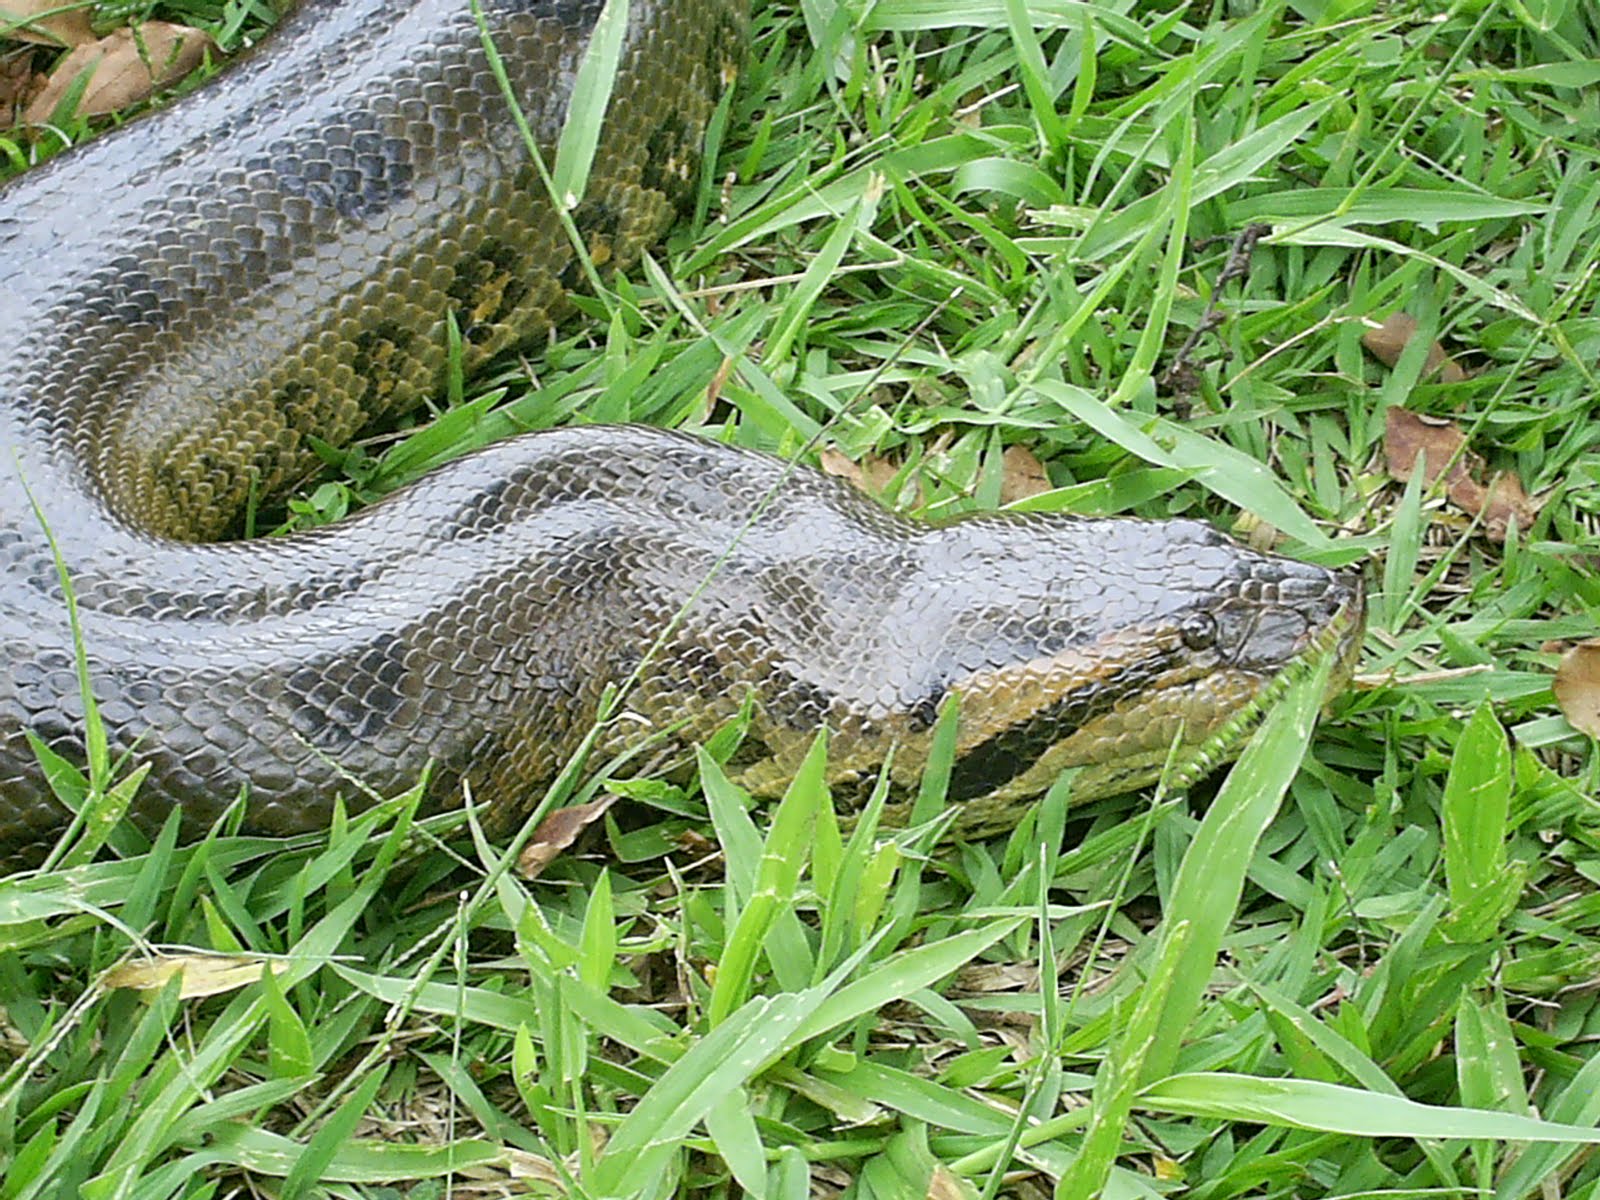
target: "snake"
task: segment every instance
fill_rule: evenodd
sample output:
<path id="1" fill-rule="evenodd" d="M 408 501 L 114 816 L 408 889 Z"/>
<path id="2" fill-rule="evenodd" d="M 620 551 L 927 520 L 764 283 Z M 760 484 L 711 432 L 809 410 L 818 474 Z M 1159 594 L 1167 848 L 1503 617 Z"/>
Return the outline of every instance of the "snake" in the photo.
<path id="1" fill-rule="evenodd" d="M 0 849 L 17 856 L 53 843 L 83 798 L 65 767 L 92 761 L 140 773 L 125 819 L 152 833 L 174 816 L 190 837 L 231 815 L 250 831 L 287 835 L 326 828 L 339 805 L 357 808 L 425 781 L 432 807 L 472 800 L 502 828 L 525 812 L 579 750 L 621 772 L 641 745 L 685 751 L 725 728 L 741 731 L 724 769 L 755 797 L 779 794 L 823 729 L 835 795 L 913 786 L 928 763 L 946 706 L 960 704 L 946 798 L 967 833 L 1014 827 L 1021 805 L 1071 768 L 1075 801 L 1139 788 L 1179 762 L 1197 771 L 1232 755 L 1301 664 L 1333 653 L 1347 675 L 1361 629 L 1361 583 L 1354 575 L 1247 548 L 1202 521 L 989 512 L 936 522 L 895 513 L 814 467 L 733 445 L 708 416 L 697 431 L 583 423 L 520 434 L 463 455 L 347 519 L 284 537 L 240 536 L 253 505 L 316 470 L 320 455 L 446 392 L 450 378 L 549 337 L 592 272 L 627 271 L 672 223 L 699 183 L 705 132 L 738 65 L 748 20 L 736 0 L 636 0 L 613 11 L 590 0 L 303 0 L 278 37 L 184 98 L 24 173 L 0 190 L 0 800 Z M 549 175 L 576 87 L 603 26 L 616 55 L 609 105 L 581 196 L 556 194 Z"/>

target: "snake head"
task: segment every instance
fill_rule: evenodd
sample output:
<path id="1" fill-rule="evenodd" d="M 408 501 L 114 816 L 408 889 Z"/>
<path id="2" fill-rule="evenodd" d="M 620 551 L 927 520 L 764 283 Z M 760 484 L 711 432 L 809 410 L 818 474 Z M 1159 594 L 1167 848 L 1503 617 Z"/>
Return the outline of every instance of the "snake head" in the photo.
<path id="1" fill-rule="evenodd" d="M 1295 674 L 1329 653 L 1336 657 L 1333 688 L 1347 681 L 1359 648 L 1365 610 L 1358 577 L 1246 548 L 1201 522 L 1071 521 L 1055 518 L 982 518 L 946 527 L 948 561 L 972 579 L 984 579 L 984 601 L 955 614 L 943 630 L 938 667 L 947 690 L 961 694 L 963 723 L 948 796 L 974 809 L 960 822 L 964 828 L 983 827 L 985 812 L 999 813 L 1049 786 L 1063 769 L 1077 767 L 1073 796 L 1080 801 L 1130 790 L 1163 776 L 1179 787 L 1233 756 Z"/>

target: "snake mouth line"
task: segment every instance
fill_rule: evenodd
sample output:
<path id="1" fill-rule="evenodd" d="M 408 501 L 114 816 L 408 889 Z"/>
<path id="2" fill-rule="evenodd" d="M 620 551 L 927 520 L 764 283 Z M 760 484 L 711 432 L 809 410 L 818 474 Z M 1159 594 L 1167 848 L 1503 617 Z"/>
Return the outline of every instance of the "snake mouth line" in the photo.
<path id="1" fill-rule="evenodd" d="M 1353 671 L 1364 626 L 1364 603 L 1354 581 L 1342 586 L 1342 603 L 1307 632 L 1280 669 L 1261 677 L 1253 692 L 1234 691 L 1225 716 L 1202 739 L 1186 743 L 1180 738 L 1123 747 L 1115 756 L 1085 758 L 1073 744 L 1075 735 L 1095 736 L 1091 725 L 1108 714 L 1087 715 L 1086 727 L 1032 757 L 1020 756 L 998 783 L 994 777 L 981 780 L 974 767 L 963 771 L 965 761 L 976 749 L 1001 741 L 1016 730 L 1007 730 L 970 748 L 957 759 L 945 797 L 955 811 L 946 836 L 981 838 L 1014 830 L 1024 803 L 1048 790 L 1065 770 L 1075 770 L 1071 801 L 1083 804 L 1157 784 L 1168 793 L 1186 790 L 1237 754 L 1274 704 L 1296 683 L 1333 656 L 1327 694 L 1334 695 Z M 1143 718 L 1123 719 L 1125 728 L 1137 730 L 1159 721 L 1181 731 L 1175 723 L 1182 705 L 1175 686 L 1159 713 L 1146 713 Z M 884 813 L 885 824 L 909 820 L 911 802 L 906 799 L 891 801 Z M 915 787 L 916 777 L 896 771 L 895 783 L 902 789 Z M 1124 688 L 1120 704 L 1137 701 L 1140 688 Z M 1111 676 L 1101 673 L 1096 680 L 1103 689 Z M 1150 674 L 1129 671 L 1150 685 Z M 1113 711 L 1121 706 L 1114 701 L 1105 707 Z"/>
<path id="2" fill-rule="evenodd" d="M 1328 697 L 1335 695 L 1353 672 L 1365 621 L 1364 594 L 1358 588 L 1327 624 L 1309 634 L 1303 647 L 1288 663 L 1205 740 L 1180 752 L 1161 775 L 1167 790 L 1186 790 L 1236 754 L 1262 721 L 1270 708 L 1296 683 L 1318 668 L 1329 656 L 1335 660 L 1328 687 Z"/>

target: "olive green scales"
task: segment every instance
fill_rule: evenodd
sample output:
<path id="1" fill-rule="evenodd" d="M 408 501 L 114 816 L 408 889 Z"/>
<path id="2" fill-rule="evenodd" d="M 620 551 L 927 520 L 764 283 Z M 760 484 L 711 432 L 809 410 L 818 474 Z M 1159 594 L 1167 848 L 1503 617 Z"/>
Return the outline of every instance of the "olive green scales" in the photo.
<path id="1" fill-rule="evenodd" d="M 47 524 L 77 593 L 90 676 L 114 755 L 152 764 L 132 816 L 152 828 L 178 804 L 199 828 L 247 790 L 249 825 L 277 833 L 321 826 L 339 794 L 352 801 L 409 787 L 428 767 L 441 800 L 465 779 L 503 821 L 521 810 L 590 728 L 605 685 L 635 680 L 605 737 L 610 748 L 669 724 L 680 744 L 704 737 L 748 701 L 754 720 L 738 764 L 747 785 L 770 792 L 826 723 L 836 781 L 872 776 L 892 746 L 896 778 L 915 779 L 942 699 L 962 693 L 961 743 L 951 790 L 970 831 L 997 826 L 1065 766 L 1079 765 L 1078 797 L 1105 795 L 1152 779 L 1180 730 L 1191 753 L 1228 754 L 1290 666 L 1325 648 L 1349 659 L 1361 621 L 1359 585 L 1322 569 L 1246 550 L 1199 523 L 985 515 L 936 526 L 892 516 L 834 479 L 692 436 L 633 427 L 581 427 L 515 438 L 466 457 L 340 525 L 290 538 L 208 542 L 236 526 L 246 505 L 312 466 L 311 436 L 335 443 L 444 389 L 448 319 L 459 326 L 469 366 L 549 328 L 580 275 L 576 256 L 493 75 L 468 0 L 313 0 L 275 46 L 167 109 L 29 173 L 0 192 L 0 769 L 0 851 L 18 852 L 56 836 L 67 816 L 43 779 L 25 729 L 72 759 L 84 756 L 72 637 Z M 662 232 L 694 180 L 705 124 L 737 60 L 744 15 L 724 0 L 633 0 L 614 98 L 575 225 L 594 260 L 625 265 Z M 599 4 L 583 0 L 483 0 L 483 15 L 537 140 L 552 148 Z"/>

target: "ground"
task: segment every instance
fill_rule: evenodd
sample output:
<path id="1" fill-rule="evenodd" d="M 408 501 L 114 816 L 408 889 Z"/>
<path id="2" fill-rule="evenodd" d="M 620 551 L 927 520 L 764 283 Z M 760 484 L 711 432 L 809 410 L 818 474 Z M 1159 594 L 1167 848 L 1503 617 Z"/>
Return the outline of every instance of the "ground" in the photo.
<path id="1" fill-rule="evenodd" d="M 282 844 L 237 837 L 0 881 L 0 1197 L 253 1195 L 1032 1196 L 1600 1196 L 1600 1165 L 1575 1141 L 1600 1123 L 1600 759 L 1554 705 L 1552 675 L 1565 645 L 1596 633 L 1600 439 L 1594 371 L 1600 254 L 1600 22 L 1579 2 L 1291 0 L 1206 5 L 1050 0 L 763 5 L 695 213 L 546 352 L 467 383 L 460 405 L 503 394 L 499 428 L 607 418 L 685 425 L 783 452 L 812 442 L 898 506 L 936 514 L 996 506 L 1043 471 L 1050 487 L 1024 506 L 1196 517 L 1303 557 L 1367 573 L 1372 617 L 1357 682 L 1306 736 L 1315 691 L 1295 691 L 1237 769 L 1186 796 L 1138 795 L 1070 810 L 1052 793 L 1008 838 L 955 847 L 837 822 L 805 771 L 780 807 L 751 811 L 706 755 L 694 784 L 641 783 L 542 877 L 526 883 L 457 816 L 414 823 L 405 797 L 336 833 Z M 395 486 L 485 424 L 447 415 L 368 447 L 289 507 L 305 525 Z M 1472 453 L 1534 497 L 1510 524 L 1451 476 L 1391 470 L 1397 408 L 1454 424 Z M 259 31 L 260 5 L 186 0 L 156 14 L 212 29 L 228 49 Z M 1362 335 L 1398 311 L 1421 327 L 1392 368 L 1365 352 Z M 156 955 L 220 954 L 164 990 L 131 990 Z M 0 132 L 12 173 L 59 148 L 58 136 Z M 1435 338 L 1462 370 L 1426 372 Z"/>

